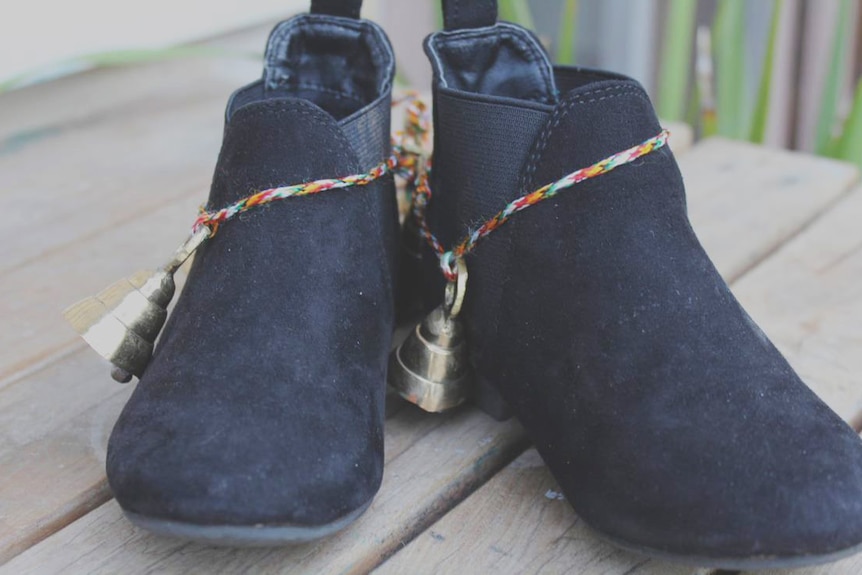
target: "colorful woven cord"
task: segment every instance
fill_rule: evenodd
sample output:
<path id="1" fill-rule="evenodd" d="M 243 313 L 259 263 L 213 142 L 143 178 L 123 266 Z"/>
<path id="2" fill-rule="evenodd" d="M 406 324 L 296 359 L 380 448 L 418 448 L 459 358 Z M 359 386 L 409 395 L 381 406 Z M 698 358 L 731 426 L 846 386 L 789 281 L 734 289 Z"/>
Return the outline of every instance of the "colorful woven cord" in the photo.
<path id="1" fill-rule="evenodd" d="M 412 91 L 392 104 L 406 103 L 405 129 L 395 134 L 392 141 L 393 155 L 365 173 L 269 189 L 256 193 L 217 211 L 209 212 L 202 209 L 193 226 L 193 232 L 205 226 L 214 235 L 222 223 L 250 209 L 279 200 L 310 195 L 330 190 L 364 186 L 391 172 L 408 180 L 407 188 L 411 194 L 410 209 L 419 232 L 438 255 L 442 274 L 452 282 L 457 278 L 457 260 L 470 252 L 479 241 L 504 224 L 515 214 L 583 181 L 602 175 L 660 149 L 667 144 L 669 134 L 666 130 L 638 145 L 613 155 L 585 168 L 580 169 L 511 202 L 502 210 L 469 234 L 451 250 L 447 251 L 431 231 L 424 215 L 432 194 L 429 183 L 431 168 L 431 158 L 424 152 L 431 126 L 431 120 L 426 104 Z"/>
<path id="2" fill-rule="evenodd" d="M 502 210 L 476 229 L 471 232 L 456 246 L 451 250 L 446 250 L 429 229 L 425 216 L 425 211 L 431 198 L 431 192 L 429 184 L 430 164 L 423 170 L 419 165 L 423 161 L 419 155 L 413 161 L 401 161 L 400 165 L 413 167 L 414 171 L 409 175 L 413 180 L 413 191 L 411 211 L 420 233 L 439 256 L 441 271 L 448 281 L 454 281 L 457 276 L 457 259 L 462 258 L 474 248 L 479 241 L 504 224 L 515 214 L 546 199 L 556 196 L 559 192 L 586 180 L 605 174 L 619 167 L 632 162 L 665 146 L 670 132 L 664 131 L 638 145 L 608 157 L 592 165 L 575 171 L 561 178 L 511 202 Z M 407 120 L 409 126 L 405 131 L 407 135 L 418 134 L 414 147 L 401 146 L 400 154 L 420 148 L 428 131 L 427 126 L 409 127 L 410 122 L 429 122 L 423 103 L 415 99 L 409 104 Z M 417 109 L 410 113 L 413 106 Z"/>
<path id="3" fill-rule="evenodd" d="M 279 200 L 316 194 L 324 191 L 344 188 L 364 186 L 374 181 L 397 168 L 400 160 L 395 154 L 366 173 L 331 179 L 323 179 L 305 183 L 264 190 L 242 199 L 237 202 L 217 211 L 209 212 L 202 209 L 193 226 L 193 231 L 198 231 L 203 225 L 209 228 L 213 235 L 217 232 L 219 225 L 239 214 L 247 211 L 253 208 Z"/>
<path id="4" fill-rule="evenodd" d="M 204 226 L 208 227 L 214 236 L 221 224 L 239 214 L 256 207 L 280 200 L 311 195 L 330 190 L 364 186 L 391 172 L 414 181 L 425 168 L 422 163 L 420 150 L 415 147 L 416 142 L 424 142 L 430 129 L 430 121 L 425 104 L 420 100 L 415 92 L 409 92 L 401 99 L 393 102 L 393 107 L 405 101 L 409 103 L 406 112 L 405 130 L 396 133 L 392 141 L 393 149 L 392 155 L 366 173 L 346 176 L 341 178 L 316 180 L 309 182 L 264 190 L 242 199 L 220 210 L 207 212 L 203 207 L 193 225 L 193 232 Z"/>
<path id="5" fill-rule="evenodd" d="M 607 173 L 619 167 L 632 162 L 665 146 L 670 132 L 664 131 L 636 146 L 608 157 L 588 167 L 580 169 L 511 202 L 502 210 L 472 232 L 452 250 L 440 255 L 441 267 L 447 278 L 454 278 L 456 274 L 455 259 L 462 257 L 472 250 L 480 240 L 507 222 L 515 214 L 546 199 L 556 196 L 559 192 L 584 181 Z"/>

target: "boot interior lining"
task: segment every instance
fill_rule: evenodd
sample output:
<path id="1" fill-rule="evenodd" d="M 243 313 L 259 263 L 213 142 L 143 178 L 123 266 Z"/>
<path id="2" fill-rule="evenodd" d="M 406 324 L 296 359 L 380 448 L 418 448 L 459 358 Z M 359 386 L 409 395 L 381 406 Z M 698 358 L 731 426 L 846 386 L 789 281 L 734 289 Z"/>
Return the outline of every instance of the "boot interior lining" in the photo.
<path id="1" fill-rule="evenodd" d="M 379 27 L 367 21 L 320 15 L 302 15 L 282 23 L 273 31 L 268 44 L 263 81 L 251 85 L 234 95 L 228 114 L 247 104 L 264 99 L 282 97 L 300 98 L 313 102 L 338 120 L 342 119 L 367 106 L 389 91 L 394 65 L 394 58 L 390 47 Z"/>
<path id="2" fill-rule="evenodd" d="M 555 104 L 557 94 L 551 64 L 537 39 L 525 29 L 506 23 L 499 23 L 491 27 L 441 32 L 431 35 L 426 43 L 426 49 L 439 82 L 445 87 L 466 92 L 536 101 L 545 104 Z"/>

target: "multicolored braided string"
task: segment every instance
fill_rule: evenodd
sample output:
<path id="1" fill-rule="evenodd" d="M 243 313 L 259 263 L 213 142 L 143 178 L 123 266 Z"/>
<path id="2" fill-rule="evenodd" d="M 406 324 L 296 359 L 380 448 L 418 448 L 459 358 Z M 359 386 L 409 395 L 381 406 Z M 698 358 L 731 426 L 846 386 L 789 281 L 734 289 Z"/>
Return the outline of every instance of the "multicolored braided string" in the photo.
<path id="1" fill-rule="evenodd" d="M 430 121 L 425 104 L 420 100 L 415 92 L 409 92 L 401 99 L 393 102 L 393 107 L 405 101 L 410 103 L 406 111 L 405 130 L 396 134 L 392 141 L 393 151 L 391 156 L 367 172 L 338 178 L 317 180 L 305 183 L 273 188 L 257 192 L 217 211 L 208 212 L 202 207 L 198 216 L 193 225 L 193 233 L 204 227 L 210 228 L 211 236 L 216 233 L 220 225 L 239 214 L 260 206 L 283 199 L 307 196 L 330 190 L 364 186 L 391 172 L 412 180 L 425 169 L 420 163 L 421 154 L 412 143 L 417 142 L 424 142 L 430 129 Z"/>
<path id="2" fill-rule="evenodd" d="M 415 222 L 421 234 L 438 255 L 442 274 L 450 281 L 457 279 L 457 260 L 473 250 L 479 241 L 507 222 L 513 215 L 544 200 L 556 196 L 559 192 L 584 181 L 607 173 L 619 167 L 630 163 L 667 145 L 669 132 L 666 130 L 638 145 L 603 159 L 590 166 L 575 171 L 554 182 L 544 186 L 507 204 L 503 209 L 470 233 L 457 245 L 452 249 L 447 251 L 432 233 L 425 218 L 425 212 L 431 197 L 429 182 L 430 167 L 413 173 L 414 183 L 411 210 Z M 429 122 L 424 106 L 420 101 L 414 100 L 408 108 L 407 122 Z M 428 128 L 420 126 L 411 131 L 409 128 L 404 132 L 421 134 L 423 139 L 417 141 L 413 149 L 421 146 Z M 410 114 L 411 106 L 416 106 L 417 110 Z M 410 162 L 401 162 L 405 165 L 415 165 Z M 420 162 L 422 158 L 417 158 L 416 163 Z"/>
<path id="3" fill-rule="evenodd" d="M 550 184 L 544 186 L 511 202 L 502 210 L 472 232 L 452 250 L 440 254 L 441 269 L 449 280 L 457 276 L 455 258 L 461 258 L 473 249 L 479 241 L 504 224 L 515 214 L 542 201 L 556 196 L 559 192 L 584 181 L 610 172 L 618 167 L 628 164 L 667 145 L 669 131 L 664 131 L 636 146 L 608 157 L 588 167 L 577 170 Z"/>
<path id="4" fill-rule="evenodd" d="M 217 211 L 207 212 L 202 207 L 200 213 L 193 225 L 193 232 L 204 226 L 208 227 L 213 235 L 217 232 L 219 225 L 241 213 L 245 212 L 253 208 L 279 200 L 296 197 L 307 196 L 330 190 L 364 186 L 376 180 L 395 169 L 399 163 L 399 158 L 394 154 L 386 160 L 376 166 L 366 173 L 346 176 L 341 178 L 316 180 L 311 182 L 269 189 L 256 193 Z"/>
<path id="5" fill-rule="evenodd" d="M 499 212 L 469 234 L 451 250 L 446 250 L 429 228 L 424 214 L 432 195 L 429 182 L 431 170 L 430 156 L 424 152 L 431 126 L 431 119 L 427 107 L 416 93 L 411 92 L 394 102 L 392 106 L 407 102 L 405 129 L 396 133 L 392 140 L 393 152 L 391 156 L 367 172 L 333 179 L 323 179 L 305 183 L 263 190 L 219 210 L 208 212 L 202 209 L 193 226 L 193 232 L 207 226 L 213 236 L 221 224 L 241 213 L 278 200 L 311 195 L 330 190 L 364 186 L 389 173 L 406 178 L 411 196 L 410 211 L 421 235 L 438 255 L 442 274 L 451 282 L 457 278 L 457 260 L 472 251 L 479 241 L 504 224 L 515 214 L 583 181 L 600 176 L 649 154 L 665 146 L 670 134 L 666 130 L 636 146 L 608 157 L 592 165 L 575 171 L 509 203 Z"/>

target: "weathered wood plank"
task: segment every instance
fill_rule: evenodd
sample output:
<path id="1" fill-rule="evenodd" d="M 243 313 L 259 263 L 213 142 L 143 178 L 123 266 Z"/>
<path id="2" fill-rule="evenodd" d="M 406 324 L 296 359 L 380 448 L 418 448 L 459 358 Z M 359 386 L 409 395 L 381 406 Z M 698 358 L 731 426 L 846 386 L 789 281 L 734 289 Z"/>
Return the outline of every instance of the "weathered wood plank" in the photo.
<path id="1" fill-rule="evenodd" d="M 676 575 L 700 573 L 697 569 L 647 559 L 641 556 L 620 551 L 597 538 L 575 513 L 559 492 L 559 487 L 535 450 L 530 449 L 471 496 L 420 535 L 375 571 L 375 575 L 460 573 L 464 575 L 494 573 L 540 574 L 564 573 L 599 575 Z"/>
<path id="2" fill-rule="evenodd" d="M 267 35 L 275 21 L 232 31 L 191 45 L 212 52 L 207 56 L 170 59 L 149 63 L 97 69 L 67 76 L 0 95 L 0 153 L 12 151 L 56 135 L 69 128 L 73 129 L 125 116 L 130 108 L 148 110 L 159 108 L 165 101 L 214 96 L 219 85 L 225 88 L 247 81 L 249 71 L 258 74 Z"/>
<path id="3" fill-rule="evenodd" d="M 858 189 L 733 285 L 738 298 L 816 392 L 848 421 L 862 414 L 862 359 L 858 352 L 862 339 L 862 228 L 858 223 L 862 215 L 862 188 Z M 381 574 L 406 572 L 410 566 L 421 565 L 421 573 L 447 573 L 457 566 L 470 565 L 468 572 L 558 573 L 563 572 L 630 573 L 664 573 L 687 572 L 680 568 L 616 550 L 597 539 L 582 524 L 568 504 L 555 498 L 559 490 L 536 452 L 530 450 L 378 569 Z M 776 571 L 774 575 L 826 575 L 862 572 L 862 560 L 858 557 L 818 569 Z"/>
<path id="4" fill-rule="evenodd" d="M 224 103 L 228 95 L 220 95 L 214 98 L 173 105 L 156 111 L 129 109 L 130 116 L 121 120 L 98 124 L 32 145 L 11 154 L 0 154 L 0 188 L 7 215 L 0 232 L 0 241 L 13 248 L 5 251 L 0 267 L 4 276 L 17 273 L 21 266 L 44 254 L 48 255 L 68 244 L 140 217 L 176 200 L 178 195 L 197 191 L 200 202 L 205 199 L 219 147 Z"/>
<path id="5" fill-rule="evenodd" d="M 826 210 L 850 190 L 859 177 L 859 171 L 853 165 L 791 152 L 774 150 L 745 143 L 716 138 L 700 142 L 692 152 L 680 157 L 680 165 L 687 187 L 689 208 L 692 224 L 705 248 L 725 278 L 733 280 L 739 277 Z"/>
<path id="6" fill-rule="evenodd" d="M 733 288 L 737 297 L 811 388 L 841 416 L 859 426 L 862 412 L 862 315 L 862 227 L 858 224 L 862 216 L 862 188 L 858 188 L 818 221 L 741 279 Z"/>
<path id="7" fill-rule="evenodd" d="M 0 389 L 18 372 L 35 363 L 61 355 L 81 343 L 74 331 L 65 322 L 61 314 L 66 305 L 97 292 L 111 283 L 140 269 L 160 266 L 187 235 L 197 209 L 206 197 L 197 186 L 192 186 L 194 191 L 184 196 L 175 197 L 168 203 L 148 213 L 59 248 L 4 275 L 0 288 L 0 317 L 4 318 L 5 329 L 0 335 Z"/>
<path id="8" fill-rule="evenodd" d="M 125 390 L 116 392 L 111 395 L 106 393 L 105 400 L 56 429 L 52 429 L 50 435 L 38 439 L 0 457 L 0 466 L 3 470 L 0 480 L 0 492 L 3 496 L 0 506 L 0 563 L 14 556 L 109 499 L 110 495 L 103 471 L 105 446 L 104 441 L 128 395 Z"/>
<path id="9" fill-rule="evenodd" d="M 149 259 L 168 252 L 175 242 L 173 229 L 185 231 L 186 215 L 193 212 L 198 200 L 190 195 L 185 201 L 188 205 L 166 205 L 162 211 L 135 221 L 130 226 L 141 226 L 131 231 L 112 229 L 58 251 L 49 257 L 32 262 L 32 271 L 8 293 L 39 304 L 36 308 L 54 305 L 61 299 L 56 311 L 66 302 L 61 300 L 64 291 L 81 289 L 74 297 L 83 296 L 115 278 L 129 272 L 126 261 L 117 259 L 117 253 L 131 254 L 126 260 L 139 259 L 141 266 L 157 263 Z M 43 344 L 53 341 L 62 349 L 70 345 L 78 345 L 72 332 L 64 331 L 59 315 L 52 315 L 56 324 L 40 323 L 38 313 L 19 308 L 11 310 L 10 321 L 15 321 L 15 313 L 29 326 L 39 326 L 32 341 Z M 85 496 L 92 488 L 92 477 L 101 477 L 102 467 L 98 460 L 91 460 L 91 476 L 84 482 L 68 484 L 58 483 L 56 506 L 69 510 L 66 517 L 73 518 L 91 503 Z M 95 368 L 88 368 L 90 375 L 79 378 L 75 367 L 69 366 L 68 380 L 76 382 L 74 388 L 79 395 L 71 404 L 82 418 L 87 418 L 86 407 L 100 402 L 105 384 L 104 376 L 95 377 Z M 63 521 L 58 516 L 49 521 L 45 517 L 22 514 L 21 510 L 30 505 L 25 497 L 36 498 L 42 494 L 34 492 L 25 495 L 17 512 L 25 519 L 15 519 L 15 524 L 27 533 L 31 526 L 38 530 L 41 520 L 59 526 Z M 20 393 L 43 375 L 35 373 L 16 381 L 8 390 L 0 390 L 0 421 L 16 419 L 14 401 L 9 401 L 7 411 L 3 408 L 3 394 L 14 388 Z M 59 411 L 58 406 L 64 401 L 62 392 L 57 395 L 57 402 L 51 394 L 37 393 L 34 386 L 30 410 Z M 31 288 L 48 269 L 65 283 L 65 289 L 49 286 L 33 294 Z M 735 242 L 738 253 L 731 262 L 745 259 L 750 250 L 758 250 L 760 241 L 755 236 L 751 243 Z M 46 482 L 61 481 L 63 474 L 59 468 L 44 467 L 40 472 Z M 38 438 L 50 443 L 55 432 L 45 427 L 36 426 L 41 434 Z M 164 232 L 142 237 L 145 229 L 162 224 Z M 9 444 L 13 450 L 20 448 L 22 442 L 38 440 L 31 437 L 17 438 L 17 444 Z M 58 363 L 58 374 L 62 374 L 62 367 L 78 355 L 72 354 Z M 84 261 L 99 262 L 83 268 L 73 263 L 85 257 Z M 155 244 L 134 247 L 141 241 L 164 242 L 164 246 Z M 64 333 L 68 340 L 52 339 L 55 333 Z M 759 216 L 765 220 L 773 217 L 769 209 Z M 63 386 L 62 377 L 58 375 L 53 385 Z M 38 531 L 37 539 L 50 531 Z M 87 442 L 87 437 L 79 437 L 78 441 Z M 10 339 L 9 345 L 20 345 Z"/>
<path id="10" fill-rule="evenodd" d="M 66 353 L 77 343 L 57 313 L 66 305 L 133 271 L 127 262 L 155 265 L 183 239 L 199 204 L 204 201 L 219 144 L 224 103 L 234 87 L 259 75 L 259 60 L 193 58 L 148 65 L 101 70 L 2 95 L 0 143 L 0 194 L 8 210 L 0 234 L 5 249 L 0 261 L 2 303 L 0 311 L 7 328 L 0 336 L 0 385 Z M 269 26 L 264 26 L 212 40 L 205 45 L 232 50 L 262 49 Z"/>
<path id="11" fill-rule="evenodd" d="M 526 439 L 516 422 L 497 423 L 483 414 L 463 409 L 441 416 L 426 414 L 408 406 L 387 423 L 387 464 L 382 488 L 368 512 L 344 532 L 322 542 L 275 550 L 230 550 L 210 548 L 154 536 L 133 527 L 123 519 L 118 506 L 111 502 L 88 514 L 0 567 L 0 573 L 86 572 L 105 573 L 152 571 L 172 573 L 232 573 L 249 570 L 258 573 L 366 573 L 484 482 L 526 447 Z M 406 450 L 393 454 L 392 443 L 400 443 Z"/>
<path id="12" fill-rule="evenodd" d="M 862 230 L 858 223 L 862 213 L 862 187 L 812 227 L 744 279 L 739 290 L 740 298 L 752 306 L 755 319 L 769 326 L 781 326 L 774 332 L 767 330 L 776 344 L 816 392 L 844 418 L 851 420 L 858 431 L 862 426 L 862 356 L 858 353 L 862 343 Z M 862 573 L 862 554 L 838 562 L 818 567 L 765 571 L 763 575 L 846 575 Z M 766 289 L 771 282 L 773 289 Z"/>
<path id="13" fill-rule="evenodd" d="M 762 571 L 758 571 L 756 575 L 859 575 L 862 571 L 862 555 L 856 555 L 852 557 L 826 565 L 805 568 L 791 569 L 779 569 Z"/>
<path id="14" fill-rule="evenodd" d="M 260 75 L 260 58 L 213 57 L 170 60 L 152 64 L 99 70 L 0 95 L 0 193 L 8 214 L 0 231 L 0 242 L 15 249 L 6 249 L 0 263 L 0 271 L 9 270 L 41 254 L 154 209 L 162 202 L 171 202 L 181 190 L 188 193 L 192 184 L 205 193 L 220 140 L 224 106 L 231 91 Z M 201 43 L 200 48 L 243 54 L 261 53 L 270 26 L 260 26 Z"/>
<path id="15" fill-rule="evenodd" d="M 105 381 L 105 365 L 90 353 L 83 350 L 66 362 L 47 367 L 36 384 L 24 388 L 14 406 L 0 405 L 0 413 L 13 419 L 2 419 L 3 429 L 13 431 L 11 441 L 0 443 L 0 495 L 0 564 L 53 533 L 110 498 L 104 472 L 104 463 L 107 440 L 114 423 L 133 386 L 118 387 Z M 442 418 L 420 417 L 404 408 L 403 401 L 390 405 L 388 425 L 396 431 L 387 434 L 386 453 L 387 461 L 396 458 L 431 430 L 444 423 Z M 88 393 L 85 402 L 90 408 L 82 411 L 72 396 L 81 382 L 69 380 L 62 368 L 77 365 L 79 375 L 89 378 L 86 382 L 101 381 L 104 385 Z M 62 413 L 62 402 L 52 406 L 56 411 L 34 415 L 33 411 L 42 406 L 45 392 L 64 392 L 64 388 L 73 389 L 63 395 L 71 401 L 69 414 Z"/>

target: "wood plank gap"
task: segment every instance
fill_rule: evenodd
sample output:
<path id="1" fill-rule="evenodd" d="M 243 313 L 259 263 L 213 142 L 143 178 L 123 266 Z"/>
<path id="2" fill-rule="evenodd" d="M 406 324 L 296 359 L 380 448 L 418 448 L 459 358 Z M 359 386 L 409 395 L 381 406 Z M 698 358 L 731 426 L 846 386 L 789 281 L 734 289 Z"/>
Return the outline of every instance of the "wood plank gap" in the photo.
<path id="1" fill-rule="evenodd" d="M 0 379 L 0 390 L 27 379 L 53 364 L 64 360 L 74 354 L 89 347 L 79 337 L 79 340 L 58 348 L 58 351 L 46 355 L 41 359 L 31 363 L 19 371 L 10 374 Z"/>
<path id="2" fill-rule="evenodd" d="M 808 230 L 813 226 L 826 214 L 836 208 L 854 192 L 854 188 L 848 187 L 844 192 L 835 197 L 812 213 L 810 219 L 801 224 L 799 228 L 788 234 L 780 241 L 765 249 L 763 253 L 756 257 L 748 264 L 735 271 L 726 278 L 727 283 L 731 284 L 740 280 L 747 274 L 756 268 L 763 262 L 770 258 L 785 246 Z"/>
<path id="3" fill-rule="evenodd" d="M 12 115 L 0 123 L 0 144 L 17 134 L 85 126 L 89 118 L 113 119 L 122 116 L 137 105 L 146 104 L 159 94 L 169 94 L 178 87 L 170 82 L 155 82 L 155 78 L 162 78 L 178 71 L 183 74 L 191 87 L 203 94 L 212 87 L 212 78 L 228 73 L 233 83 L 240 69 L 259 74 L 262 66 L 262 56 L 268 34 L 276 21 L 243 26 L 243 27 L 186 44 L 191 47 L 210 47 L 260 54 L 260 58 L 247 60 L 229 56 L 222 58 L 200 58 L 192 57 L 151 62 L 95 68 L 34 85 L 0 95 L 4 111 Z M 73 92 L 84 105 L 56 107 L 55 93 Z M 32 115 L 22 114 L 19 105 L 29 108 L 41 105 L 49 109 L 49 114 Z M 109 85 L 120 88 L 109 92 L 103 89 Z M 230 89 L 226 81 L 224 89 Z"/>
<path id="4" fill-rule="evenodd" d="M 159 201 L 137 207 L 135 211 L 124 215 L 101 226 L 95 227 L 90 231 L 79 235 L 65 243 L 51 246 L 20 261 L 7 268 L 0 267 L 0 278 L 30 265 L 42 258 L 47 258 L 67 251 L 71 251 L 82 244 L 105 235 L 113 231 L 117 228 L 144 218 L 160 211 L 168 204 L 185 201 L 195 197 L 200 198 L 201 205 L 205 204 L 209 190 L 198 186 L 187 186 L 178 193 L 159 198 Z M 198 213 L 189 213 L 189 220 L 188 233 L 190 231 Z M 179 234 L 176 239 L 177 247 L 185 240 L 185 236 Z M 166 258 L 171 254 L 167 253 L 163 255 Z"/>

